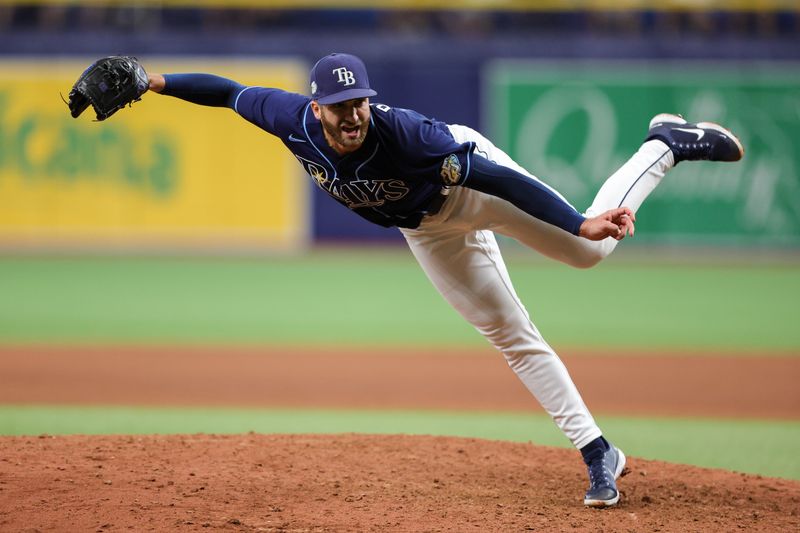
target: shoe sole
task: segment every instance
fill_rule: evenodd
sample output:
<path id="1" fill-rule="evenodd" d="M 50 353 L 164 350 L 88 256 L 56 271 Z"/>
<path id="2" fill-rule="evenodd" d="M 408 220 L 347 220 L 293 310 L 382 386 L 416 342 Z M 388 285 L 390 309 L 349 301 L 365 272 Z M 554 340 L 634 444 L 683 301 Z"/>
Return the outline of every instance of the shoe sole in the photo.
<path id="1" fill-rule="evenodd" d="M 739 161 L 744 155 L 744 147 L 738 138 L 729 130 L 718 124 L 709 122 L 702 122 L 696 124 L 697 127 L 703 129 L 711 129 L 719 132 L 733 140 L 737 147 L 739 152 Z M 648 127 L 651 128 L 656 124 L 660 123 L 687 124 L 687 121 L 679 115 L 665 113 L 661 113 L 652 118 Z"/>
<path id="2" fill-rule="evenodd" d="M 617 489 L 617 495 L 611 500 L 584 499 L 584 506 L 595 508 L 604 508 L 616 505 L 620 499 L 620 493 Z M 618 457 L 618 462 L 614 474 L 615 480 L 627 474 L 629 472 L 626 468 L 626 458 L 623 452 L 617 447 Z"/>
<path id="3" fill-rule="evenodd" d="M 679 115 L 672 114 L 666 113 L 661 113 L 652 118 L 649 124 L 649 128 L 651 128 L 656 124 L 661 122 L 665 123 L 684 124 L 688 122 Z"/>
<path id="4" fill-rule="evenodd" d="M 732 140 L 733 140 L 737 147 L 739 152 L 739 158 L 733 161 L 738 161 L 743 157 L 744 153 L 744 147 L 740 141 L 732 132 L 718 124 L 714 123 L 706 122 L 697 123 L 697 127 L 704 129 L 710 129 L 718 131 Z"/>

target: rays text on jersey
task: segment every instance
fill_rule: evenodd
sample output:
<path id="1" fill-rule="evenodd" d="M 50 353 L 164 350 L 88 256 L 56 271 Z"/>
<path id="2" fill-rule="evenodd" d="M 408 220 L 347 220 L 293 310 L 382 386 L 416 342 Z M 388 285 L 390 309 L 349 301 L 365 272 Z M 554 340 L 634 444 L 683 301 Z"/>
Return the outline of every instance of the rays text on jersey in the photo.
<path id="1" fill-rule="evenodd" d="M 404 181 L 397 179 L 361 179 L 336 177 L 330 178 L 328 171 L 323 164 L 295 155 L 316 185 L 321 188 L 351 209 L 382 206 L 388 201 L 396 201 L 402 199 L 410 192 L 410 188 Z"/>
<path id="2" fill-rule="evenodd" d="M 403 181 L 395 179 L 375 180 L 362 180 L 344 181 L 337 178 L 334 182 L 329 192 L 341 200 L 351 209 L 382 206 L 388 201 L 398 201 L 409 193 L 410 189 Z"/>

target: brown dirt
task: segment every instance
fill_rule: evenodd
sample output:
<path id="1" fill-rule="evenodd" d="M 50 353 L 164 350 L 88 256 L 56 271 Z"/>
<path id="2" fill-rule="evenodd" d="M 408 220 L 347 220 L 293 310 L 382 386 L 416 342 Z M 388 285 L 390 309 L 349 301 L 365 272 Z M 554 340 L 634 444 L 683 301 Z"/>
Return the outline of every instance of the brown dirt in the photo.
<path id="1" fill-rule="evenodd" d="M 227 436 L 120 436 L 0 437 L 0 528 L 4 531 L 270 531 L 274 532 L 365 531 L 492 531 L 505 532 L 528 531 L 660 531 L 664 532 L 797 531 L 800 483 L 635 459 L 631 460 L 632 472 L 619 482 L 624 498 L 617 508 L 599 511 L 583 508 L 580 498 L 586 482 L 578 457 L 573 451 L 515 443 L 443 437 L 346 435 L 245 435 Z"/>
<path id="2" fill-rule="evenodd" d="M 585 471 L 575 451 L 515 443 L 446 437 L 345 435 L 245 435 L 0 437 L 0 531 L 432 531 L 673 531 L 677 532 L 794 531 L 800 526 L 800 482 L 630 458 L 631 474 L 620 480 L 623 501 L 616 509 L 597 511 L 583 508 L 581 499 L 586 483 Z M 539 409 L 499 356 L 489 350 L 420 353 L 283 349 L 207 348 L 88 348 L 0 347 L 0 403 L 42 403 L 164 405 L 245 405 L 262 406 L 530 410 Z M 800 367 L 795 357 L 697 357 L 649 355 L 639 358 L 614 354 L 585 353 L 564 359 L 594 412 L 800 419 L 800 393 L 795 385 Z"/>
<path id="3" fill-rule="evenodd" d="M 44 403 L 195 406 L 200 405 L 235 406 L 382 408 L 426 408 L 472 410 L 532 411 L 541 409 L 499 355 L 490 348 L 427 351 L 347 349 L 155 347 L 0 347 L 0 403 Z M 800 419 L 799 357 L 745 354 L 735 357 L 696 354 L 652 353 L 639 357 L 629 354 L 563 350 L 565 363 L 591 410 L 596 413 L 753 418 Z"/>

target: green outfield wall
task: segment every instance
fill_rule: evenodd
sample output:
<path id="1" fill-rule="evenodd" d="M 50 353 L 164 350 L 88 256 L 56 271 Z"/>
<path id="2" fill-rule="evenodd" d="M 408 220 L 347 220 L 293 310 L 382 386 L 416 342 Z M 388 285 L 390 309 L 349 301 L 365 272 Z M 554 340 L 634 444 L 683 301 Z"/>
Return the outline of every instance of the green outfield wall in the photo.
<path id="1" fill-rule="evenodd" d="M 723 124 L 738 135 L 746 148 L 743 161 L 733 164 L 701 162 L 683 163 L 673 170 L 642 207 L 637 225 L 637 242 L 644 243 L 800 246 L 800 150 L 796 149 L 800 132 L 800 76 L 798 69 L 775 65 L 706 63 L 546 62 L 524 60 L 491 62 L 485 72 L 485 114 L 492 139 L 517 161 L 560 191 L 578 210 L 586 210 L 603 181 L 628 159 L 644 139 L 650 118 L 661 112 L 680 113 L 691 121 L 711 121 Z"/>

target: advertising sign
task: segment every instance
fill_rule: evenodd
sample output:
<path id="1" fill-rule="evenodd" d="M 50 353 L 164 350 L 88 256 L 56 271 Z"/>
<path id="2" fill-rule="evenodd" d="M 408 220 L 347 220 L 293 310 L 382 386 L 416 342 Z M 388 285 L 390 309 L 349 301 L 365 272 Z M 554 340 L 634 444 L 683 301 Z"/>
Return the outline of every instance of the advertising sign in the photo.
<path id="1" fill-rule="evenodd" d="M 568 62 L 558 64 L 526 61 L 497 61 L 486 68 L 484 118 L 492 139 L 530 172 L 559 190 L 579 211 L 588 207 L 603 181 L 631 156 L 644 140 L 650 119 L 660 112 L 681 113 L 688 121 L 707 121 L 721 123 L 738 135 L 745 147 L 745 158 L 737 163 L 685 162 L 670 171 L 639 212 L 635 242 L 667 244 L 772 245 L 797 248 L 800 241 L 800 69 L 748 64 L 707 64 Z"/>
<path id="2" fill-rule="evenodd" d="M 286 250 L 304 246 L 309 238 L 307 181 L 296 161 L 278 140 L 225 108 L 202 107 L 168 96 L 146 93 L 140 101 L 99 123 L 91 107 L 74 120 L 60 96 L 66 97 L 78 76 L 93 60 L 63 62 L 26 60 L 0 60 L 0 247 L 81 248 L 229 249 Z M 141 61 L 149 72 L 206 72 L 225 76 L 247 85 L 273 86 L 304 93 L 308 68 L 302 63 L 286 61 L 159 60 Z"/>

